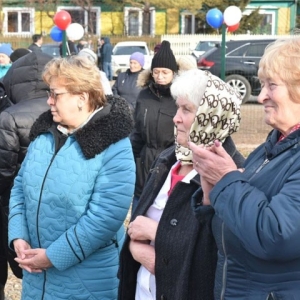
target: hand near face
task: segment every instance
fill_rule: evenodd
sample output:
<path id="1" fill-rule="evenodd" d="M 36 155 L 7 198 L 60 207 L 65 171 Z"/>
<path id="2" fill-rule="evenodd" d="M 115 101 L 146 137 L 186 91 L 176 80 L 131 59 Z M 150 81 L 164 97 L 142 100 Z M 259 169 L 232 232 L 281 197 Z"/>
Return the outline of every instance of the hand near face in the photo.
<path id="1" fill-rule="evenodd" d="M 53 266 L 52 265 L 52 264 L 46 255 L 46 249 L 37 248 L 35 249 L 24 249 L 19 248 L 20 257 L 15 258 L 15 261 L 20 264 L 18 265 L 22 268 L 31 273 L 39 273 L 46 269 Z M 15 245 L 16 240 L 13 244 Z M 19 246 L 17 243 L 17 247 Z"/>
<path id="2" fill-rule="evenodd" d="M 158 223 L 155 221 L 147 217 L 143 216 L 138 216 L 134 221 L 129 224 L 128 229 L 128 233 L 132 241 L 133 240 L 141 240 L 139 241 L 147 240 L 154 241 L 155 239 Z"/>
<path id="3" fill-rule="evenodd" d="M 155 251 L 153 246 L 146 243 L 142 241 L 137 241 L 131 240 L 129 244 L 129 249 L 134 259 L 144 266 L 151 274 L 155 274 Z"/>
<path id="4" fill-rule="evenodd" d="M 201 176 L 200 178 L 202 190 L 203 192 L 203 205 L 210 205 L 210 203 L 209 194 L 213 187 L 213 185 L 208 182 L 205 178 Z"/>
<path id="5" fill-rule="evenodd" d="M 232 171 L 237 170 L 237 167 L 234 162 L 230 156 L 225 150 L 219 141 L 215 141 L 214 145 L 208 149 L 202 146 L 198 146 L 191 142 L 189 142 L 189 147 L 193 153 L 193 158 L 194 168 L 209 184 L 215 185 L 223 176 Z"/>

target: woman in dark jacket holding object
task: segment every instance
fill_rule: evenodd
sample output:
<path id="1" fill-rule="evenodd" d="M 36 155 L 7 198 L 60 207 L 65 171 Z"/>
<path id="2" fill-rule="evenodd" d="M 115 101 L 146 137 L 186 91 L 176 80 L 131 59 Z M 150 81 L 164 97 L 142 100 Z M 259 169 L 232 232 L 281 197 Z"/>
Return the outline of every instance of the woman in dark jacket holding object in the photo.
<path id="1" fill-rule="evenodd" d="M 117 78 L 112 88 L 113 95 L 118 95 L 122 97 L 127 101 L 130 106 L 131 110 L 134 111 L 136 103 L 136 100 L 141 89 L 142 88 L 137 86 L 137 79 L 140 73 L 143 69 L 144 64 L 145 60 L 143 54 L 139 52 L 134 52 L 130 57 L 130 68 L 124 72 L 120 73 Z"/>
<path id="2" fill-rule="evenodd" d="M 171 49 L 169 41 L 163 41 L 160 51 L 153 57 L 151 68 L 151 73 L 148 69 L 141 73 L 138 79 L 138 85 L 145 87 L 140 93 L 137 99 L 135 114 L 135 127 L 130 137 L 136 164 L 136 182 L 133 203 L 133 211 L 136 206 L 138 200 L 140 196 L 148 173 L 153 162 L 163 150 L 174 144 L 173 122 L 172 120 L 176 112 L 176 104 L 170 93 L 170 88 L 173 79 L 178 70 L 176 60 Z"/>
<path id="3" fill-rule="evenodd" d="M 193 154 L 194 166 L 203 178 L 203 187 L 207 201 L 211 203 L 216 215 L 213 221 L 213 229 L 218 245 L 219 252 L 215 286 L 215 299 L 239 299 L 272 300 L 279 299 L 284 300 L 299 299 L 300 291 L 299 283 L 300 279 L 300 188 L 300 91 L 299 87 L 300 73 L 300 37 L 283 40 L 278 40 L 267 47 L 259 65 L 258 75 L 262 88 L 257 101 L 262 104 L 265 114 L 264 121 L 273 128 L 267 138 L 266 142 L 257 148 L 246 160 L 243 169 L 239 169 L 230 156 L 226 154 L 221 143 L 217 141 L 210 151 L 201 146 L 190 143 Z"/>
<path id="4" fill-rule="evenodd" d="M 214 278 L 217 258 L 217 250 L 211 230 L 211 220 L 214 212 L 211 206 L 201 206 L 201 221 L 195 218 L 191 205 L 191 198 L 194 192 L 199 188 L 200 182 L 199 174 L 193 169 L 191 152 L 187 147 L 188 139 L 192 140 L 198 144 L 204 143 L 209 146 L 216 139 L 222 140 L 228 153 L 238 165 L 242 165 L 244 159 L 236 149 L 230 135 L 237 131 L 239 126 L 241 97 L 229 86 L 217 77 L 199 70 L 191 70 L 183 73 L 175 79 L 171 87 L 171 91 L 177 105 L 177 112 L 174 118 L 176 146 L 172 146 L 161 153 L 154 164 L 128 228 L 128 234 L 121 252 L 119 274 L 120 280 L 118 300 L 150 300 L 161 299 L 184 300 L 208 300 L 213 299 Z"/>

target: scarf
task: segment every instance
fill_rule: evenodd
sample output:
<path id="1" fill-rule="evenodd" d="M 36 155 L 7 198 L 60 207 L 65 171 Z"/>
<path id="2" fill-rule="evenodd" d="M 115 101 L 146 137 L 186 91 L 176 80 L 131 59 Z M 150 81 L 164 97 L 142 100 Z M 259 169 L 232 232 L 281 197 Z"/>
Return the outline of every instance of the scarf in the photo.
<path id="1" fill-rule="evenodd" d="M 227 137 L 239 129 L 240 121 L 240 107 L 242 100 L 240 95 L 228 84 L 224 82 L 224 81 L 208 72 L 204 72 L 207 77 L 206 87 L 202 98 L 196 113 L 195 119 L 190 129 L 189 137 L 190 141 L 198 145 L 203 144 L 207 146 L 213 145 L 214 141 L 218 140 L 223 143 Z M 174 131 L 176 146 L 175 151 L 176 157 L 183 164 L 192 164 L 192 152 L 189 148 L 184 147 L 177 143 L 177 129 L 175 125 Z"/>

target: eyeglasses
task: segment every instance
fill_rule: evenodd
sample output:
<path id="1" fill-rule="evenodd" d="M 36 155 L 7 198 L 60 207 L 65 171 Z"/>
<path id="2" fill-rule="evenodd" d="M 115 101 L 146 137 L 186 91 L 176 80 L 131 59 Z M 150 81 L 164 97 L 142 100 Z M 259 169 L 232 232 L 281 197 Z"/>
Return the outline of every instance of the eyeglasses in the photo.
<path id="1" fill-rule="evenodd" d="M 157 76 L 161 75 L 162 77 L 166 77 L 174 74 L 173 73 L 172 71 L 158 71 L 154 70 L 153 72 L 152 70 L 152 75 L 157 77 Z"/>
<path id="2" fill-rule="evenodd" d="M 47 91 L 47 93 L 48 97 L 54 99 L 56 103 L 57 99 L 57 98 L 59 95 L 71 93 L 69 92 L 55 93 L 56 92 L 49 90 L 51 91 Z"/>

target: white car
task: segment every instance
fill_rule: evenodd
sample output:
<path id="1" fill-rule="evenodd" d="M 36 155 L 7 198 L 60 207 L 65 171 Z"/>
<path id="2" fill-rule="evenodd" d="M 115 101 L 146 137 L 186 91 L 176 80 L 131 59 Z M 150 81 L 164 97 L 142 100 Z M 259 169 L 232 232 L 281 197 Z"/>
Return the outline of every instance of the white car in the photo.
<path id="1" fill-rule="evenodd" d="M 118 75 L 120 73 L 126 71 L 129 67 L 129 59 L 132 53 L 136 52 L 140 52 L 144 54 L 145 58 L 145 63 L 143 69 L 147 69 L 151 67 L 152 58 L 153 56 L 153 52 L 149 50 L 149 49 L 146 42 L 138 41 L 128 41 L 124 42 L 120 42 L 115 45 L 112 52 L 112 66 L 113 78 L 115 79 Z"/>

